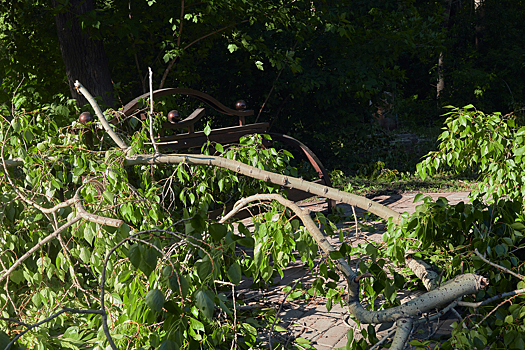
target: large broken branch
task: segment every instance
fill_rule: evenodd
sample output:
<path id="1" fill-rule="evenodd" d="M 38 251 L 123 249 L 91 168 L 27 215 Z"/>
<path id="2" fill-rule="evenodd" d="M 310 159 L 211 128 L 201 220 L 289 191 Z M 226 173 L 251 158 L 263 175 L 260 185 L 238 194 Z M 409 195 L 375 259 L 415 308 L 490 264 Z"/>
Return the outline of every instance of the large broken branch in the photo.
<path id="1" fill-rule="evenodd" d="M 359 281 L 361 276 L 357 276 L 343 257 L 335 261 L 337 269 L 347 278 L 348 286 L 348 300 L 349 310 L 360 323 L 377 323 L 396 322 L 397 329 L 390 349 L 403 349 L 412 329 L 413 323 L 421 314 L 453 302 L 457 303 L 456 299 L 466 294 L 474 294 L 488 285 L 488 280 L 484 277 L 472 274 L 466 274 L 458 276 L 445 284 L 399 306 L 379 311 L 369 311 L 362 306 L 359 299 Z M 259 194 L 242 199 L 237 202 L 231 212 L 226 215 L 220 222 L 224 222 L 251 202 L 259 200 L 275 200 L 289 208 L 298 216 L 317 243 L 326 254 L 336 251 L 308 214 L 294 203 L 277 194 Z M 429 277 L 432 281 L 436 279 L 429 276 L 426 267 L 419 262 L 415 261 L 413 263 L 419 265 L 420 274 Z"/>
<path id="2" fill-rule="evenodd" d="M 215 156 L 200 155 L 168 154 L 159 154 L 157 155 L 137 155 L 126 158 L 126 165 L 129 166 L 143 164 L 155 165 L 184 163 L 192 165 L 205 165 L 228 169 L 237 173 L 256 179 L 290 188 L 298 189 L 308 193 L 335 200 L 370 211 L 372 213 L 384 219 L 392 218 L 393 223 L 400 223 L 402 218 L 401 214 L 385 206 L 361 196 L 345 192 L 326 186 L 314 183 L 301 179 L 279 174 L 264 170 L 233 160 Z"/>

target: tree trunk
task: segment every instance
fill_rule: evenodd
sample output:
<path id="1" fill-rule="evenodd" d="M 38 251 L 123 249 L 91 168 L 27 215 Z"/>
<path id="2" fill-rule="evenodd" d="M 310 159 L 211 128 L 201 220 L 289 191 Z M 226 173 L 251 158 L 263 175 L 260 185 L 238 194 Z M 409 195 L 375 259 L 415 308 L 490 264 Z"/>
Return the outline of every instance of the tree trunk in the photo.
<path id="1" fill-rule="evenodd" d="M 75 90 L 74 84 L 77 79 L 94 94 L 93 95 L 101 97 L 104 104 L 110 107 L 114 107 L 113 93 L 113 89 L 108 62 L 102 41 L 90 39 L 90 30 L 81 28 L 79 21 L 79 16 L 90 11 L 94 10 L 93 0 L 70 0 L 66 8 L 55 16 L 55 19 L 61 52 L 65 67 L 71 94 L 76 101 L 78 106 L 80 107 L 87 103 L 87 100 Z M 53 4 L 56 8 L 59 4 L 59 0 L 54 0 Z"/>
<path id="2" fill-rule="evenodd" d="M 439 53 L 438 64 L 437 68 L 438 72 L 438 77 L 436 89 L 437 94 L 437 98 L 438 108 L 440 108 L 442 94 L 445 88 L 444 63 L 444 55 L 443 51 Z M 447 0 L 446 8 L 443 16 L 444 16 L 443 26 L 445 29 L 448 28 L 452 4 L 452 0 Z"/>
<path id="3" fill-rule="evenodd" d="M 484 32 L 485 28 L 482 23 L 485 15 L 484 6 L 484 0 L 474 0 L 474 4 L 476 19 L 475 32 L 476 30 L 475 39 L 475 44 L 476 50 L 479 50 L 480 42 Z"/>

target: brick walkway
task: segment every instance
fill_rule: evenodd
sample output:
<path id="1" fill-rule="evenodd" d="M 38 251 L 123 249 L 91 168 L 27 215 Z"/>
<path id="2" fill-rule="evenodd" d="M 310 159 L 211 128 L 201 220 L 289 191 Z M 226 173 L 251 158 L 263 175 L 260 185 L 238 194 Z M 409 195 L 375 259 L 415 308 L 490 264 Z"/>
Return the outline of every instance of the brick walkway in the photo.
<path id="1" fill-rule="evenodd" d="M 331 312 L 327 311 L 324 298 L 316 298 L 309 303 L 289 301 L 284 302 L 283 307 L 279 316 L 283 321 L 279 324 L 288 331 L 272 336 L 283 342 L 299 337 L 309 340 L 311 348 L 323 350 L 335 349 L 346 346 L 346 333 L 350 328 L 354 328 L 354 334 L 357 338 L 360 334 L 356 324 L 350 320 L 348 311 L 338 304 L 333 306 Z M 305 276 L 306 271 L 299 260 L 296 264 L 286 269 L 284 279 L 264 293 L 265 298 L 256 298 L 260 301 L 278 308 L 285 295 L 279 290 L 284 286 L 300 278 L 303 285 L 311 283 L 316 278 L 310 274 Z M 413 213 L 418 203 L 413 203 L 416 194 L 410 194 L 386 196 L 380 196 L 372 199 L 399 212 Z M 454 192 L 452 193 L 438 193 L 424 194 L 435 200 L 440 197 L 445 197 L 450 204 L 456 204 L 462 201 L 467 202 L 468 192 Z M 327 206 L 325 201 L 312 201 L 300 203 L 301 207 L 314 211 L 325 211 Z M 437 336 L 448 333 L 450 329 L 450 325 L 456 319 L 450 318 L 439 323 L 434 323 L 433 326 L 438 328 L 436 332 Z M 261 291 L 253 291 L 248 289 L 249 281 L 244 281 L 239 289 L 245 288 L 245 298 L 252 296 L 260 295 Z M 376 331 L 379 337 L 385 335 L 392 324 L 384 324 L 376 326 Z M 366 234 L 368 239 L 379 241 L 383 238 L 381 233 Z M 338 206 L 343 208 L 347 214 L 352 215 L 352 206 L 339 203 Z M 400 291 L 397 295 L 405 301 L 414 297 L 414 295 L 401 295 Z M 413 333 L 422 337 L 422 332 L 427 332 L 427 324 L 422 331 Z M 356 208 L 357 215 L 364 212 Z M 349 230 L 349 235 L 353 231 L 355 235 L 355 228 Z M 346 287 L 345 283 L 340 283 L 339 287 Z"/>

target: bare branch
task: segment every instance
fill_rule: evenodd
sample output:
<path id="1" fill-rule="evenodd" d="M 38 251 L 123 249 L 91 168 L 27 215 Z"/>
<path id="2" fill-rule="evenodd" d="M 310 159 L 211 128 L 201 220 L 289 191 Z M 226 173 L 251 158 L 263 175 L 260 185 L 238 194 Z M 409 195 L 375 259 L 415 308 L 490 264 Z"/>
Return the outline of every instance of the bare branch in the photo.
<path id="1" fill-rule="evenodd" d="M 410 317 L 403 317 L 396 320 L 396 324 L 397 328 L 390 349 L 397 350 L 401 350 L 405 348 L 405 344 L 408 338 L 412 331 L 413 323 L 413 319 Z"/>
<path id="2" fill-rule="evenodd" d="M 182 154 L 161 154 L 157 155 L 137 155 L 126 158 L 126 166 L 130 166 L 140 164 L 172 164 L 185 163 L 191 165 L 205 165 L 218 167 L 228 169 L 242 175 L 283 186 L 290 188 L 295 188 L 316 195 L 335 200 L 367 210 L 374 214 L 386 219 L 392 218 L 394 223 L 400 223 L 402 219 L 401 214 L 379 203 L 360 196 L 318 184 L 309 182 L 301 179 L 275 173 L 256 168 L 238 161 L 215 156 Z"/>
<path id="3" fill-rule="evenodd" d="M 413 259 L 410 255 L 406 257 L 407 265 L 410 269 L 423 283 L 428 292 L 434 289 L 438 286 L 437 282 L 438 274 L 432 270 L 431 266 L 421 260 Z"/>
<path id="4" fill-rule="evenodd" d="M 149 121 L 150 123 L 149 128 L 151 141 L 154 148 L 154 150 L 155 154 L 159 154 L 158 147 L 155 141 L 155 139 L 153 133 L 153 102 L 154 104 L 153 95 L 153 90 L 152 75 L 153 75 L 152 71 L 150 67 L 148 67 L 149 73 L 149 78 L 150 98 L 150 106 Z"/>
<path id="5" fill-rule="evenodd" d="M 482 260 L 486 263 L 514 276 L 522 280 L 524 280 L 525 278 L 525 276 L 522 275 L 518 273 L 512 271 L 500 265 L 494 263 L 490 261 L 484 257 L 479 252 L 477 248 L 475 250 L 476 255 Z"/>
<path id="6" fill-rule="evenodd" d="M 123 224 L 123 220 L 109 218 L 93 214 L 87 212 L 82 205 L 80 196 L 78 194 L 78 190 L 76 194 L 75 192 L 74 200 L 76 203 L 76 208 L 79 216 L 91 222 L 97 223 L 102 225 L 106 225 L 114 227 L 119 227 Z"/>
<path id="7" fill-rule="evenodd" d="M 76 217 L 66 223 L 42 240 L 29 250 L 14 263 L 0 278 L 0 282 L 4 280 L 8 276 L 25 260 L 41 247 L 45 244 L 50 241 L 54 238 L 61 232 L 75 223 L 82 219 L 80 216 L 76 216 Z"/>
<path id="8" fill-rule="evenodd" d="M 98 117 L 102 125 L 106 131 L 113 140 L 122 150 L 127 151 L 128 147 L 125 143 L 113 130 L 107 121 L 97 103 L 89 92 L 80 82 L 76 81 L 75 83 L 75 87 L 88 101 L 91 105 Z"/>
<path id="9" fill-rule="evenodd" d="M 477 308 L 488 304 L 494 301 L 511 296 L 512 296 L 525 293 L 525 289 L 520 289 L 512 291 L 496 295 L 490 298 L 483 301 L 474 303 L 470 302 L 460 301 L 458 303 L 459 306 Z"/>

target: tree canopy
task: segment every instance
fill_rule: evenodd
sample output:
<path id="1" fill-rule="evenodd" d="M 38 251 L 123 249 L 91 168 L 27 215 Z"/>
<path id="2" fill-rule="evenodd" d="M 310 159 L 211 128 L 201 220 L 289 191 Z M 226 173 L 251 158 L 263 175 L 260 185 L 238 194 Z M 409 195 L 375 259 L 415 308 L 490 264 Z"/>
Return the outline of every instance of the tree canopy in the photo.
<path id="1" fill-rule="evenodd" d="M 315 151 L 326 154 L 330 165 L 341 166 L 340 145 L 352 146 L 352 138 L 370 121 L 378 103 L 387 96 L 392 106 L 390 112 L 399 125 L 431 125 L 442 112 L 436 105 L 437 62 L 443 54 L 443 78 L 446 83 L 439 102 L 441 106 L 473 103 L 488 112 L 497 111 L 507 113 L 523 107 L 522 88 L 523 24 L 518 15 L 523 9 L 522 1 L 498 2 L 487 0 L 477 7 L 478 2 L 348 1 L 176 1 L 149 1 L 135 5 L 125 1 L 90 1 L 94 9 L 76 16 L 81 28 L 94 40 L 103 41 L 118 106 L 147 91 L 147 68 L 152 67 L 156 87 L 189 87 L 206 92 L 223 102 L 232 104 L 241 97 L 262 111 L 259 120 L 271 121 L 273 129 L 315 141 Z M 2 101 L 7 103 L 22 80 L 17 96 L 24 100 L 27 108 L 39 101 L 48 101 L 60 94 L 68 97 L 64 64 L 60 54 L 55 18 L 69 11 L 74 2 L 48 1 L 2 1 L 1 33 Z M 498 24 L 501 18 L 505 18 L 505 31 Z M 356 159 L 350 157 L 345 163 L 355 164 Z"/>

